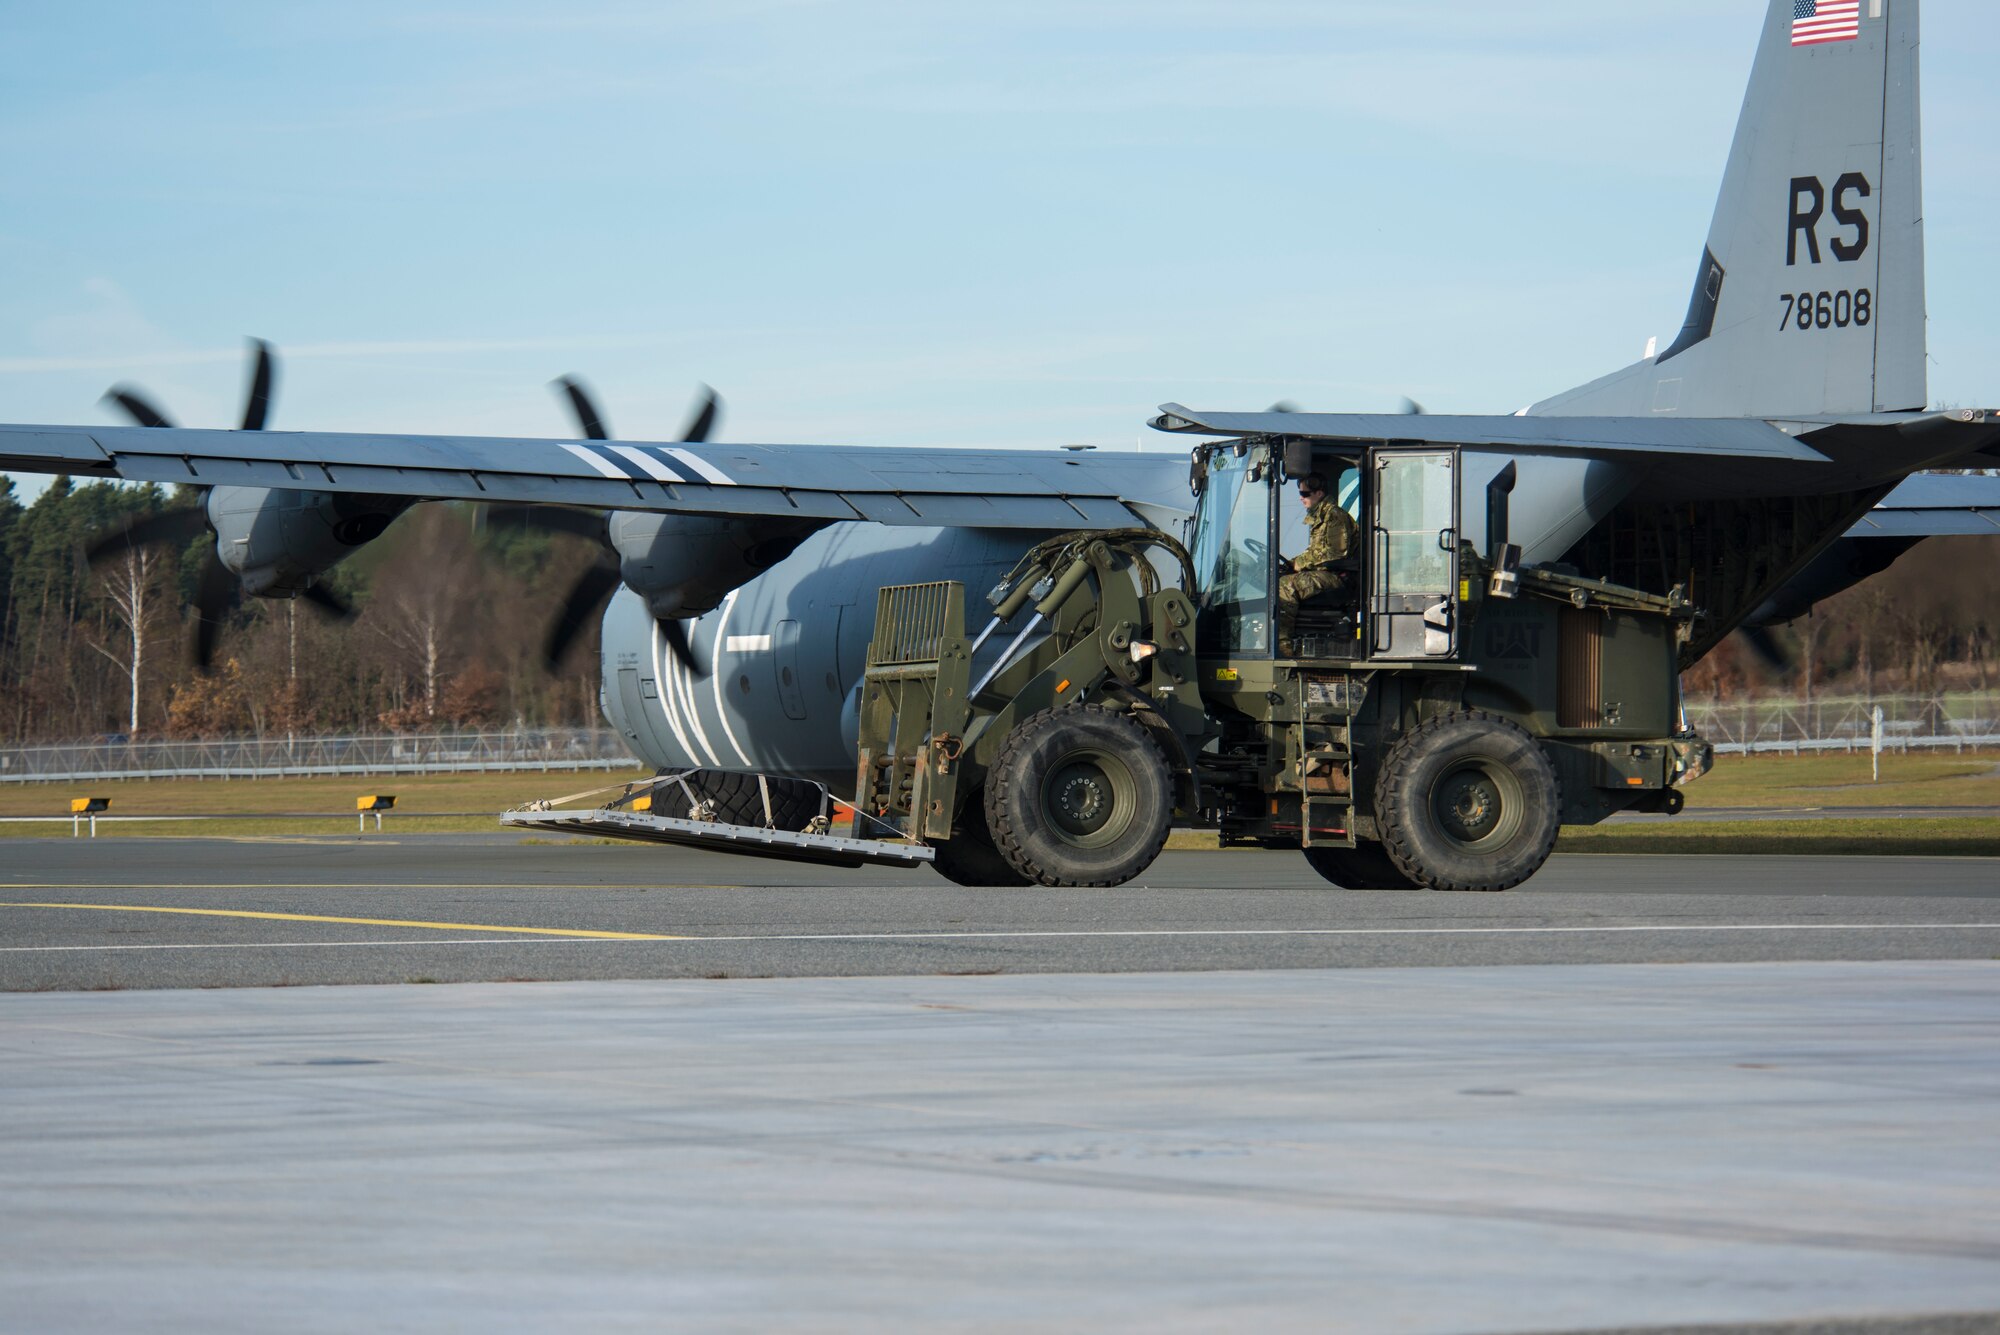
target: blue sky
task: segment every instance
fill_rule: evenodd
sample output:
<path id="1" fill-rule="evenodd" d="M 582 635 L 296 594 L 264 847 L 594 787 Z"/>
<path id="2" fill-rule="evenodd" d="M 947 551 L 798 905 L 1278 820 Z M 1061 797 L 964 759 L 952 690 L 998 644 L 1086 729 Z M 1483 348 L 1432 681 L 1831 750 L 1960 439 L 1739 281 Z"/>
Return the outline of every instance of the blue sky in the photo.
<path id="1" fill-rule="evenodd" d="M 1384 0 L 1018 0 L 1003 6 L 756 0 L 649 3 L 14 4 L 0 44 L 0 422 L 111 422 L 95 400 L 116 379 L 142 382 L 186 425 L 231 425 L 241 396 L 243 335 L 272 338 L 285 358 L 274 426 L 555 436 L 571 429 L 545 382 L 578 371 L 594 384 L 619 435 L 670 437 L 702 380 L 726 396 L 722 439 L 1179 449 L 1141 424 L 1159 401 L 1254 409 L 1282 396 L 1317 409 L 1389 410 L 1407 393 L 1438 411 L 1505 411 L 1628 362 L 1679 325 L 1749 65 L 1763 0 L 1685 0 L 1677 6 Z M 2000 8 L 1973 0 L 1927 0 L 1924 69 L 1933 402 L 2000 404 L 2000 338 L 1990 317 L 2000 176 L 1991 75 Z"/>

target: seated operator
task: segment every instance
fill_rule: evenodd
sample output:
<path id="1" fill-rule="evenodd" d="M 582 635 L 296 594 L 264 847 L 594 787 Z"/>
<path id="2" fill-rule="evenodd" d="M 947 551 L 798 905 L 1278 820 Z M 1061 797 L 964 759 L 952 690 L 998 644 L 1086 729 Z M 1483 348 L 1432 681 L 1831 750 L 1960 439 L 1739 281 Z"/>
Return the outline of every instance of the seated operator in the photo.
<path id="1" fill-rule="evenodd" d="M 1289 570 L 1279 578 L 1276 616 L 1279 657 L 1295 658 L 1294 631 L 1300 603 L 1319 594 L 1347 587 L 1348 576 L 1333 567 L 1355 553 L 1359 536 L 1355 522 L 1328 492 L 1326 478 L 1317 471 L 1298 478 L 1299 496 L 1305 507 L 1309 538 L 1304 553 L 1285 563 Z"/>

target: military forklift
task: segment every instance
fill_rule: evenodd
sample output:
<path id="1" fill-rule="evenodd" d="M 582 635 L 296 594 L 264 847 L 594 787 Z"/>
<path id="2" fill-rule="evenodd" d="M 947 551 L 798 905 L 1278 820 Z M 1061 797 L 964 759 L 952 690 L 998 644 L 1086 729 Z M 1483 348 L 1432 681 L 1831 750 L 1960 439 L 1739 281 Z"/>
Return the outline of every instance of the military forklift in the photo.
<path id="1" fill-rule="evenodd" d="M 1563 824 L 1589 825 L 1622 810 L 1678 812 L 1684 786 L 1712 765 L 1712 750 L 1686 728 L 1679 705 L 1678 653 L 1695 615 L 1679 588 L 1662 595 L 1523 563 L 1506 536 L 1511 465 L 1484 488 L 1484 550 L 1463 537 L 1458 451 L 1440 446 L 1256 437 L 1203 443 L 1191 455 L 1196 508 L 1187 542 L 1153 529 L 1080 531 L 1038 543 L 990 593 L 979 631 L 969 634 L 965 587 L 950 581 L 883 587 L 861 688 L 855 796 L 850 804 L 824 794 L 802 829 L 705 811 L 685 776 L 666 776 L 593 812 L 510 812 L 506 820 L 837 863 L 926 863 L 963 885 L 1111 886 L 1143 873 L 1176 825 L 1215 830 L 1222 848 L 1296 848 L 1325 880 L 1349 889 L 1507 890 L 1542 867 Z M 1305 541 L 1290 482 L 1313 473 L 1333 482 L 1325 502 L 1349 509 L 1361 539 L 1334 588 L 1300 604 L 1288 656 L 1279 655 L 1277 592 L 1290 552 Z M 845 809 L 852 832 L 831 830 Z"/>

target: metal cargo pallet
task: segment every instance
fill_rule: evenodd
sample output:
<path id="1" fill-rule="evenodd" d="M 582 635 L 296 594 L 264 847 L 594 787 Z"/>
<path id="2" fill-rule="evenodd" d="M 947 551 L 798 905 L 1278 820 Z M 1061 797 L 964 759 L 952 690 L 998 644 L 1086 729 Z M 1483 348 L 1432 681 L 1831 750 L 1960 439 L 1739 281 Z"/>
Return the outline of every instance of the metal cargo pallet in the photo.
<path id="1" fill-rule="evenodd" d="M 591 810 L 557 809 L 563 803 L 608 790 L 604 789 L 538 803 L 500 815 L 502 826 L 546 829 L 647 842 L 664 843 L 739 854 L 846 867 L 869 865 L 922 866 L 932 862 L 936 853 L 931 847 L 902 838 L 871 839 L 694 818 L 659 815 L 649 809 L 654 791 L 671 780 L 639 785 L 617 785 L 622 794 L 611 803 Z M 857 811 L 856 822 L 870 818 Z M 828 797 L 840 806 L 850 805 Z"/>

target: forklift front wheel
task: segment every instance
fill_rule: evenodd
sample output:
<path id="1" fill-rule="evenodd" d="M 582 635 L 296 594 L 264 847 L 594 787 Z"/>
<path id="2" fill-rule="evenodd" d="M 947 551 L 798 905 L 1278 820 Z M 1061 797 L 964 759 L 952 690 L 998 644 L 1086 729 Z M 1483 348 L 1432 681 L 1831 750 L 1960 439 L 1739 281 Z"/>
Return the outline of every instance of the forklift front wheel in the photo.
<path id="1" fill-rule="evenodd" d="M 1386 851 L 1397 867 L 1418 882 L 1435 890 L 1498 891 L 1517 885 L 1539 870 L 1551 852 L 1559 830 L 1561 808 L 1558 777 L 1548 755 L 1531 735 L 1510 721 L 1481 711 L 1462 711 L 1433 718 L 1401 738 L 1384 759 L 1376 797 L 1376 812 Z"/>
<path id="2" fill-rule="evenodd" d="M 1012 866 L 1035 883 L 1052 886 L 1112 886 L 1131 880 L 1154 861 L 1165 841 L 1172 818 L 1172 782 L 1165 759 L 1144 726 L 1129 717 L 1091 706 L 1042 711 L 1019 724 L 1004 742 L 986 780 L 986 813 L 995 844 Z"/>

